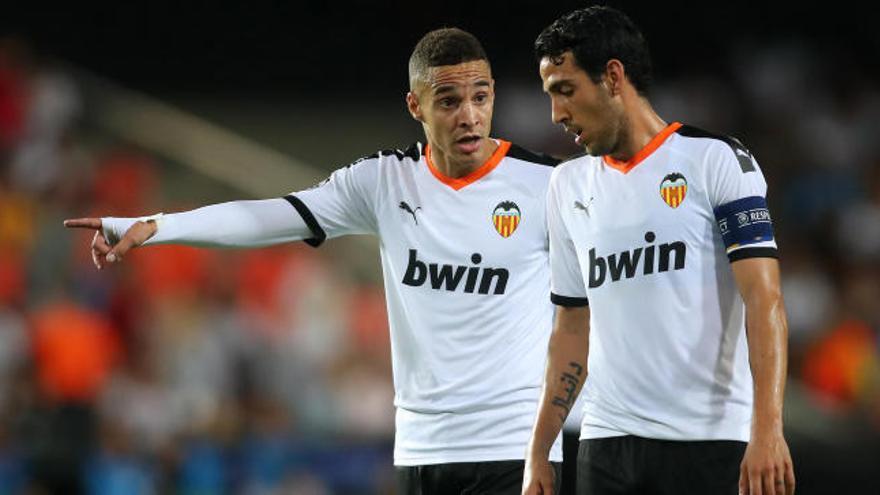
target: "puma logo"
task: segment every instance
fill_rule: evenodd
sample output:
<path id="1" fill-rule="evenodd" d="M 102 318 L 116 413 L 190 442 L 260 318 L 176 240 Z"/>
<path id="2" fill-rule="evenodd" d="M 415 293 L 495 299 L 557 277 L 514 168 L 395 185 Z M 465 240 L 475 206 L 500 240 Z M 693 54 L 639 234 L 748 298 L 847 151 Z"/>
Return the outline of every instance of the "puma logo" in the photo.
<path id="1" fill-rule="evenodd" d="M 418 225 L 418 221 L 416 216 L 416 212 L 422 208 L 417 206 L 414 210 L 406 201 L 401 201 L 399 204 L 399 208 L 400 208 L 407 212 L 411 214 L 413 218 L 416 225 Z"/>
<path id="2" fill-rule="evenodd" d="M 580 201 L 574 201 L 574 208 L 582 210 L 588 215 L 586 216 L 590 216 L 590 213 L 589 208 L 592 204 L 594 198 L 592 197 L 587 201 L 586 205 Z"/>

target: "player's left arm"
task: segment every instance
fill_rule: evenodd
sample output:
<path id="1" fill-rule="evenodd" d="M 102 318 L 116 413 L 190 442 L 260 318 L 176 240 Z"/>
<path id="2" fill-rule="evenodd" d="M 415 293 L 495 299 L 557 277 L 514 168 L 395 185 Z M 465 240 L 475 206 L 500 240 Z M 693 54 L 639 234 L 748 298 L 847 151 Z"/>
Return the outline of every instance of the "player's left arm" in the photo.
<path id="1" fill-rule="evenodd" d="M 782 410 L 787 364 L 787 325 L 780 283 L 780 271 L 776 258 L 752 257 L 736 261 L 731 264 L 736 283 L 745 304 L 747 337 L 750 363 L 754 385 L 753 417 L 750 441 L 741 465 L 740 480 L 740 492 L 746 494 L 790 494 L 794 492 L 795 481 L 791 456 L 783 434 Z"/>
<path id="2" fill-rule="evenodd" d="M 780 281 L 780 273 L 773 224 L 766 200 L 767 186 L 760 167 L 752 154 L 738 140 L 730 139 L 725 144 L 717 143 L 710 151 L 707 182 L 719 232 L 732 268 L 734 279 L 745 305 L 746 331 L 754 389 L 752 426 L 750 440 L 740 467 L 739 493 L 751 495 L 792 494 L 795 484 L 791 456 L 783 434 L 782 410 L 787 364 L 787 326 Z"/>

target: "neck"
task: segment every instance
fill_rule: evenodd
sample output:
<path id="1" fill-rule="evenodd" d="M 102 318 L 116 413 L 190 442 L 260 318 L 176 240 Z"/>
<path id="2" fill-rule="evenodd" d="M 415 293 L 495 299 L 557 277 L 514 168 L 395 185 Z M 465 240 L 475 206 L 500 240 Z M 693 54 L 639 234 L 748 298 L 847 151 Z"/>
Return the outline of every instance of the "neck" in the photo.
<path id="1" fill-rule="evenodd" d="M 650 102 L 633 91 L 632 97 L 624 99 L 624 112 L 626 117 L 621 130 L 622 141 L 617 151 L 610 156 L 616 160 L 627 161 L 631 159 L 668 125 L 654 110 Z"/>
<path id="2" fill-rule="evenodd" d="M 447 177 L 454 178 L 459 178 L 467 176 L 482 166 L 497 149 L 498 145 L 492 138 L 485 138 L 483 144 L 477 152 L 463 160 L 457 160 L 429 141 L 430 147 L 430 158 L 433 165 L 440 173 Z"/>

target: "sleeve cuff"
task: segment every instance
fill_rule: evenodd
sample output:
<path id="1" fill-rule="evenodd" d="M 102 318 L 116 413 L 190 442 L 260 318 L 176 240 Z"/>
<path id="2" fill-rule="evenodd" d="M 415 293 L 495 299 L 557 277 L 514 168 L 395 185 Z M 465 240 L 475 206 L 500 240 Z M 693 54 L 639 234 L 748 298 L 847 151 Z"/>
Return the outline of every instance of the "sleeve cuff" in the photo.
<path id="1" fill-rule="evenodd" d="M 313 238 L 303 239 L 303 242 L 313 247 L 319 247 L 326 239 L 326 233 L 321 227 L 312 213 L 304 203 L 300 199 L 293 195 L 288 195 L 283 198 L 290 203 L 302 218 L 310 230 L 313 235 Z"/>
<path id="2" fill-rule="evenodd" d="M 588 299 L 585 297 L 574 297 L 562 296 L 551 292 L 550 297 L 552 303 L 559 306 L 570 307 L 580 307 L 589 305 Z"/>
<path id="3" fill-rule="evenodd" d="M 730 252 L 727 255 L 730 262 L 734 262 L 743 259 L 760 257 L 773 258 L 778 259 L 778 250 L 773 247 L 743 247 Z"/>

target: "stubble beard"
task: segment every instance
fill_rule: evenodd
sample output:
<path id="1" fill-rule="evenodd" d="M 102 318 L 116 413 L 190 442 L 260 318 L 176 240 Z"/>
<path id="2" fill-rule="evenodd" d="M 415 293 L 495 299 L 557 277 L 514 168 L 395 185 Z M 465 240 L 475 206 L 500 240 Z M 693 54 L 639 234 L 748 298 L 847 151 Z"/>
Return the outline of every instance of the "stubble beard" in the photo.
<path id="1" fill-rule="evenodd" d="M 622 143 L 626 143 L 628 136 L 628 120 L 625 114 L 620 115 L 615 115 L 608 119 L 609 123 L 589 146 L 585 146 L 587 153 L 592 156 L 613 156 L 620 150 Z"/>

